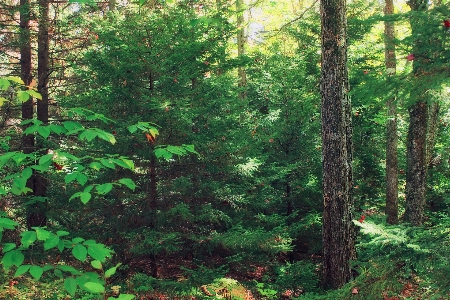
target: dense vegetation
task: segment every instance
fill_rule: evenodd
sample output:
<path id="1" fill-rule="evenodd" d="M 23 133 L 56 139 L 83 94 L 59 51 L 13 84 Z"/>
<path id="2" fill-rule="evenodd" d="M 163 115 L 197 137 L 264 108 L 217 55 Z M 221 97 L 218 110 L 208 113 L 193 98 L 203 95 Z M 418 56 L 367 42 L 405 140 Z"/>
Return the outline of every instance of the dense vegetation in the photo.
<path id="1" fill-rule="evenodd" d="M 352 278 L 346 285 L 333 286 L 323 274 L 322 214 L 324 210 L 322 154 L 327 153 L 321 137 L 321 79 L 328 70 L 322 64 L 321 17 L 319 1 L 155 1 L 49 1 L 7 0 L 0 4 L 0 218 L 2 299 L 444 299 L 450 299 L 449 229 L 450 179 L 449 135 L 449 69 L 450 9 L 448 1 L 425 1 L 395 2 L 393 14 L 384 13 L 384 3 L 369 0 L 347 1 L 347 43 L 349 95 L 351 103 L 352 172 L 353 179 L 348 196 L 352 219 L 348 223 L 356 249 L 356 259 L 349 261 Z M 387 199 L 386 125 L 395 120 L 398 187 L 398 204 Z M 384 55 L 389 47 L 395 48 L 395 70 Z M 413 162 L 427 164 L 419 177 L 415 176 Z M 387 39 L 384 24 L 395 25 L 395 36 Z M 389 205 L 400 218 L 387 219 Z"/>

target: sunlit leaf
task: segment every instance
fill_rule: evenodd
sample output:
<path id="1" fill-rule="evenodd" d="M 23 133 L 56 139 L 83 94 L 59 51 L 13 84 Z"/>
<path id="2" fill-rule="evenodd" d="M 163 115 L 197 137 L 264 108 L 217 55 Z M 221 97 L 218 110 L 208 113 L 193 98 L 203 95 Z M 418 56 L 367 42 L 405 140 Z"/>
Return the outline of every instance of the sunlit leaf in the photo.
<path id="1" fill-rule="evenodd" d="M 64 281 L 64 287 L 67 292 L 73 297 L 75 296 L 76 291 L 77 287 L 77 283 L 75 278 L 71 277 L 67 277 Z"/>
<path id="2" fill-rule="evenodd" d="M 72 252 L 73 256 L 77 259 L 83 262 L 86 260 L 87 255 L 87 251 L 86 247 L 80 244 L 77 244 L 73 247 Z"/>
<path id="3" fill-rule="evenodd" d="M 134 191 L 136 187 L 136 185 L 132 179 L 128 178 L 121 178 L 119 181 L 119 183 L 121 183 L 128 187 L 130 189 Z"/>
<path id="4" fill-rule="evenodd" d="M 23 265 L 19 266 L 14 275 L 14 277 L 18 277 L 24 274 L 30 269 L 31 265 Z"/>
<path id="5" fill-rule="evenodd" d="M 32 266 L 31 266 L 29 271 L 32 276 L 37 280 L 39 280 L 42 275 L 44 271 L 42 267 L 34 265 Z"/>
<path id="6" fill-rule="evenodd" d="M 26 102 L 30 97 L 30 95 L 25 91 L 18 91 L 17 94 L 18 99 L 22 102 Z"/>
<path id="7" fill-rule="evenodd" d="M 103 285 L 98 283 L 92 282 L 87 282 L 83 285 L 89 292 L 94 293 L 104 293 L 105 289 Z"/>

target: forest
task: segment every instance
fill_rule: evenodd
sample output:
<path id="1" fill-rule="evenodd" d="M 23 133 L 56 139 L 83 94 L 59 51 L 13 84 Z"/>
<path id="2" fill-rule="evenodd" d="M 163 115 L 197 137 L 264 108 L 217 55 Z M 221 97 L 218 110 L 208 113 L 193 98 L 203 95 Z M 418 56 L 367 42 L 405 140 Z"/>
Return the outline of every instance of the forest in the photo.
<path id="1" fill-rule="evenodd" d="M 450 1 L 446 0 L 203 0 L 2 0 L 0 8 L 0 299 L 244 299 L 450 299 Z"/>

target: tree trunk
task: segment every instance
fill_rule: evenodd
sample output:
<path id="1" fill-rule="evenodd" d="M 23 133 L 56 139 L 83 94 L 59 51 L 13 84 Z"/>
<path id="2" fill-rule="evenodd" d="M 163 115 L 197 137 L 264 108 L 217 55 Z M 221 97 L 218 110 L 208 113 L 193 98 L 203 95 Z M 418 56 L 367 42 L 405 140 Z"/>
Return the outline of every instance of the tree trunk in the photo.
<path id="1" fill-rule="evenodd" d="M 24 82 L 26 86 L 30 85 L 32 81 L 32 72 L 31 74 L 32 66 L 31 36 L 30 29 L 30 0 L 20 0 L 20 23 L 21 33 L 20 58 L 21 74 L 21 78 Z M 30 153 L 34 151 L 34 136 L 30 134 L 28 135 L 22 135 L 22 150 L 26 153 Z M 30 99 L 22 104 L 22 119 L 26 120 L 33 118 L 33 100 L 30 96 Z"/>
<path id="2" fill-rule="evenodd" d="M 324 210 L 323 215 L 323 282 L 325 286 L 333 288 L 340 288 L 352 278 L 352 272 L 350 266 L 350 260 L 354 259 L 356 255 L 354 243 L 354 228 L 352 222 L 352 135 L 350 101 L 348 94 L 347 54 L 346 13 L 346 0 L 321 0 L 322 50 L 321 92 L 322 100 L 322 129 L 323 189 Z"/>
<path id="3" fill-rule="evenodd" d="M 244 0 L 236 0 L 237 20 L 237 35 L 238 57 L 244 56 L 245 52 L 245 48 L 246 40 L 244 26 Z M 239 83 L 239 87 L 240 91 L 239 96 L 242 99 L 246 99 L 247 94 L 245 90 L 247 82 L 246 73 L 243 67 L 238 68 Z"/>
<path id="4" fill-rule="evenodd" d="M 387 218 L 387 223 L 392 224 L 398 224 L 398 157 L 397 148 L 398 144 L 397 127 L 397 110 L 395 97 L 388 100 L 387 104 L 388 118 L 386 126 L 386 204 L 385 211 Z M 385 62 L 387 77 L 387 81 L 389 82 L 391 76 L 395 75 L 396 71 L 395 36 L 395 29 L 393 21 L 385 21 Z M 385 0 L 385 16 L 389 16 L 393 14 L 394 7 L 393 4 L 393 0 Z"/>
<path id="5" fill-rule="evenodd" d="M 424 210 L 426 191 L 426 179 L 427 175 L 426 154 L 428 107 L 427 103 L 426 92 L 427 88 L 422 81 L 423 69 L 425 63 L 421 54 L 425 52 L 424 47 L 425 41 L 417 37 L 413 46 L 414 61 L 413 62 L 413 77 L 415 89 L 411 91 L 410 96 L 412 105 L 409 109 L 410 120 L 409 124 L 407 140 L 407 163 L 406 186 L 405 192 L 406 196 L 405 221 L 415 225 L 421 225 L 423 221 Z M 425 20 L 421 20 L 417 15 L 413 15 L 410 20 L 413 36 L 418 36 L 417 33 L 424 24 Z M 426 0 L 413 0 L 409 2 L 412 11 L 426 11 L 428 5 Z"/>

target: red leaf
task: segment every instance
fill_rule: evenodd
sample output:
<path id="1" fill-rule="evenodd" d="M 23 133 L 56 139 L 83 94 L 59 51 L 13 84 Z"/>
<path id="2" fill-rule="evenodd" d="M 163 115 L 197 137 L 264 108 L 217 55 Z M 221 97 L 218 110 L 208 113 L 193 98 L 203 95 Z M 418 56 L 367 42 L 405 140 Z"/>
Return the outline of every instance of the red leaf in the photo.
<path id="1" fill-rule="evenodd" d="M 412 53 L 407 56 L 406 57 L 407 60 L 409 61 L 413 61 L 415 59 L 415 55 Z"/>
<path id="2" fill-rule="evenodd" d="M 446 28 L 450 28 L 450 20 L 444 20 L 443 23 L 444 27 Z"/>
<path id="3" fill-rule="evenodd" d="M 360 223 L 363 223 L 366 217 L 364 216 L 366 215 L 361 215 L 360 219 L 359 220 Z"/>

